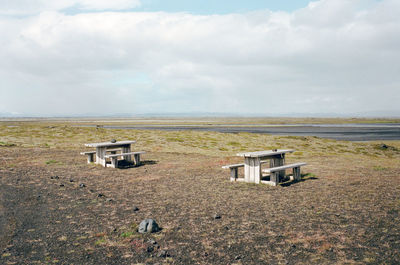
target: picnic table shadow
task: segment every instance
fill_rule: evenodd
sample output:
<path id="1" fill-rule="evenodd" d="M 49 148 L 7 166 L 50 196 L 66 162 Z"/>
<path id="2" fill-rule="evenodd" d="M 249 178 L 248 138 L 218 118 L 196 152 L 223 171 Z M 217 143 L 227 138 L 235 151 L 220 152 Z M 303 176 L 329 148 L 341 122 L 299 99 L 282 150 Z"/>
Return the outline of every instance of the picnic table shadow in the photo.
<path id="1" fill-rule="evenodd" d="M 312 173 L 304 173 L 306 174 L 301 174 L 301 179 L 299 180 L 291 180 L 287 177 L 291 176 L 291 174 L 286 176 L 285 180 L 279 183 L 280 186 L 285 187 L 286 187 L 303 182 L 310 180 L 315 180 L 319 179 Z M 269 176 L 265 177 L 264 176 L 263 180 L 269 180 Z"/>
<path id="2" fill-rule="evenodd" d="M 137 166 L 132 162 L 130 162 L 125 160 L 121 160 L 119 161 L 118 162 L 118 169 L 127 169 L 131 168 L 140 167 L 146 165 L 154 165 L 158 163 L 158 161 L 152 160 L 144 160 L 140 161 L 140 165 L 138 166 Z"/>

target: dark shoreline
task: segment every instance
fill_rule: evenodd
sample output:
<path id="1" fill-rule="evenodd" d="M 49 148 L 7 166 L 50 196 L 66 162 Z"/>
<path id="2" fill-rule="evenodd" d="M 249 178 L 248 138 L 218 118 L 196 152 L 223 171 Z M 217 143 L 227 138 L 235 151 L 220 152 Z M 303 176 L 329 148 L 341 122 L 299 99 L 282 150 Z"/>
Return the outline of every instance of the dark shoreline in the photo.
<path id="1" fill-rule="evenodd" d="M 245 132 L 250 133 L 267 134 L 287 136 L 313 136 L 330 139 L 352 141 L 368 141 L 391 140 L 400 140 L 400 124 L 321 124 L 317 125 L 313 124 L 301 124 L 279 125 L 200 125 L 163 125 L 140 125 L 125 126 L 105 125 L 101 128 L 116 129 L 156 130 L 173 131 L 191 130 L 202 131 L 212 131 L 226 133 L 241 133 Z M 96 125 L 83 125 L 90 127 L 96 127 Z"/>

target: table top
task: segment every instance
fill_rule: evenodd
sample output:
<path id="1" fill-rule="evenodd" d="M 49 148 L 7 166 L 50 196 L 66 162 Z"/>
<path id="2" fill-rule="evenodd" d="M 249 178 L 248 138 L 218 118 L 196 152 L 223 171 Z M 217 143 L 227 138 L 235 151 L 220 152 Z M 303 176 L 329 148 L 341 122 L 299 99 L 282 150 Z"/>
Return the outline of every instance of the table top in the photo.
<path id="1" fill-rule="evenodd" d="M 110 142 L 92 143 L 85 144 L 85 146 L 90 147 L 95 147 L 93 148 L 102 147 L 110 147 L 114 146 L 129 145 L 134 143 L 137 141 L 118 141 L 114 143 Z"/>
<path id="2" fill-rule="evenodd" d="M 270 157 L 281 154 L 290 153 L 294 152 L 296 150 L 288 149 L 279 149 L 275 151 L 272 150 L 262 151 L 251 152 L 239 153 L 238 152 L 237 156 L 248 157 L 256 158 L 263 157 Z"/>

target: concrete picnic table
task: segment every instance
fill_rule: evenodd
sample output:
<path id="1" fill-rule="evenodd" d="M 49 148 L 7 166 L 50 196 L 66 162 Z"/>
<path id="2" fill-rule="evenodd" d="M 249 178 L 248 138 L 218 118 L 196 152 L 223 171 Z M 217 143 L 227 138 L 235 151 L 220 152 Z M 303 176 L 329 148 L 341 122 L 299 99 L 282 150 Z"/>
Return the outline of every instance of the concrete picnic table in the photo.
<path id="1" fill-rule="evenodd" d="M 262 160 L 270 159 L 270 168 L 281 166 L 283 166 L 285 162 L 285 154 L 294 152 L 296 150 L 287 149 L 289 150 L 280 149 L 275 150 L 262 151 L 238 153 L 237 156 L 245 157 L 244 170 L 244 181 L 253 183 L 260 184 L 261 180 L 261 164 Z M 285 171 L 278 173 L 284 175 Z"/>
<path id="2" fill-rule="evenodd" d="M 112 148 L 120 148 L 122 149 L 122 153 L 130 153 L 131 151 L 131 144 L 135 143 L 137 141 L 119 141 L 113 142 L 109 141 L 111 142 L 91 143 L 85 144 L 85 146 L 90 147 L 96 148 L 96 164 L 100 164 L 106 167 L 106 159 L 105 157 L 107 149 Z M 123 156 L 125 160 L 130 161 L 131 161 L 131 155 L 127 155 Z"/>

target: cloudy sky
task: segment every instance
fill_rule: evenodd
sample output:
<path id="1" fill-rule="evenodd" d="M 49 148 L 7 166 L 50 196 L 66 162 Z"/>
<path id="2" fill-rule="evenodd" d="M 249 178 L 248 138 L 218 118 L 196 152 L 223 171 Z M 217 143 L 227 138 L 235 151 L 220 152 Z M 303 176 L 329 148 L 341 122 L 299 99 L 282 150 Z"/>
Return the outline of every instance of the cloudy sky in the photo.
<path id="1" fill-rule="evenodd" d="M 286 113 L 332 113 L 342 115 L 352 115 L 356 113 L 373 113 L 400 116 L 400 0 L 322 0 L 318 1 L 294 0 L 275 1 L 269 0 L 219 0 L 112 0 L 0 0 L 0 113 L 49 116 L 58 115 L 93 115 L 159 113 L 188 113 L 203 112 L 276 115 Z"/>

